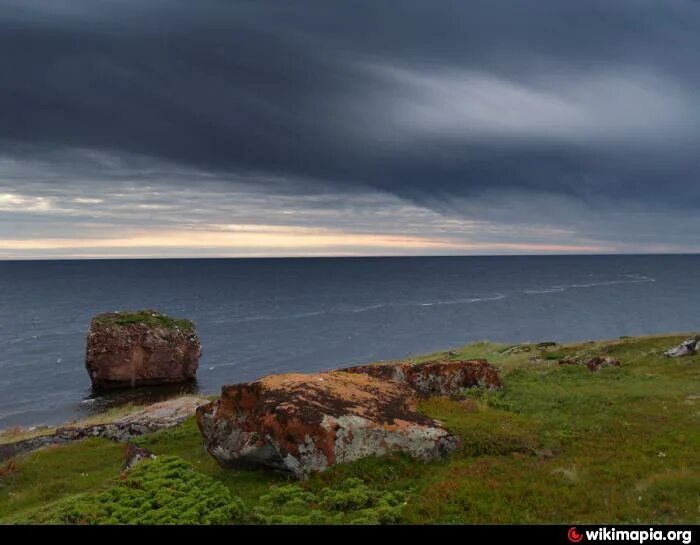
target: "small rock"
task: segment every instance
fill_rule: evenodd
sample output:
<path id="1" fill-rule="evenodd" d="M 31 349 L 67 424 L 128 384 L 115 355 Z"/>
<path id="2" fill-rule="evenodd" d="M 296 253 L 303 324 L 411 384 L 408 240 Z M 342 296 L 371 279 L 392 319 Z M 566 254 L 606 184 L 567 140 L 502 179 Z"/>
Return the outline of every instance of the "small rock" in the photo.
<path id="1" fill-rule="evenodd" d="M 687 339 L 674 348 L 670 349 L 664 353 L 664 356 L 669 357 L 680 357 L 689 355 L 693 355 L 700 351 L 700 335 L 697 335 L 688 339 Z"/>
<path id="2" fill-rule="evenodd" d="M 581 363 L 579 360 L 571 356 L 568 356 L 558 361 L 559 365 L 580 365 Z"/>
<path id="3" fill-rule="evenodd" d="M 541 342 L 536 345 L 536 347 L 540 349 L 550 347 L 557 346 L 557 344 L 556 342 L 548 341 L 544 341 L 546 342 Z"/>
<path id="4" fill-rule="evenodd" d="M 127 443 L 125 450 L 125 460 L 122 469 L 124 471 L 130 469 L 142 461 L 148 459 L 154 459 L 155 455 L 147 449 L 136 446 L 132 443 Z"/>
<path id="5" fill-rule="evenodd" d="M 621 365 L 619 360 L 610 356 L 597 356 L 588 360 L 584 365 L 591 371 L 597 371 L 603 367 L 620 367 Z M 568 356 L 558 361 L 559 365 L 583 365 L 583 361 L 580 359 L 572 356 Z"/>
<path id="6" fill-rule="evenodd" d="M 525 352 L 529 352 L 533 349 L 530 345 L 526 344 L 520 344 L 522 345 L 517 345 L 505 350 L 501 353 L 502 355 L 511 354 L 515 354 Z"/>
<path id="7" fill-rule="evenodd" d="M 18 469 L 15 460 L 11 460 L 4 465 L 5 466 L 0 467 L 0 477 L 4 477 L 16 473 Z"/>
<path id="8" fill-rule="evenodd" d="M 586 363 L 586 367 L 591 371 L 597 371 L 603 367 L 620 367 L 620 361 L 615 358 L 608 356 L 602 357 L 598 356 L 591 359 Z"/>
<path id="9" fill-rule="evenodd" d="M 464 411 L 471 413 L 475 413 L 479 411 L 479 410 L 477 402 L 473 399 L 465 399 L 461 401 L 460 400 L 460 405 L 466 410 Z"/>

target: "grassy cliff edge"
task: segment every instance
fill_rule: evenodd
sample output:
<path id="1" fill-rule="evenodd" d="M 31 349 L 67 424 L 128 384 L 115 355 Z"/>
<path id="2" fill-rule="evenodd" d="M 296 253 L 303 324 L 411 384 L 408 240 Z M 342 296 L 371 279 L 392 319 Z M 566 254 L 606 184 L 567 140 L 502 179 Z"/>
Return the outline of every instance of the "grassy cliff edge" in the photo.
<path id="1" fill-rule="evenodd" d="M 204 450 L 193 418 L 176 427 L 139 438 L 136 442 L 159 455 L 178 456 L 194 471 L 224 485 L 242 503 L 231 522 L 264 522 L 545 523 L 700 523 L 700 356 L 666 359 L 662 354 L 688 335 L 668 335 L 540 347 L 529 345 L 510 346 L 484 342 L 416 359 L 485 357 L 499 368 L 505 385 L 501 392 L 472 390 L 462 399 L 431 398 L 423 402 L 421 410 L 438 419 L 462 439 L 463 448 L 445 462 L 426 464 L 402 456 L 367 459 L 333 468 L 301 484 L 267 471 L 220 469 Z M 0 464 L 0 522 L 60 522 L 66 507 L 112 490 L 119 479 L 124 445 L 104 439 L 93 439 L 49 448 Z M 616 357 L 623 365 L 590 372 L 585 366 L 559 365 L 558 360 L 568 356 L 583 358 L 602 355 Z"/>

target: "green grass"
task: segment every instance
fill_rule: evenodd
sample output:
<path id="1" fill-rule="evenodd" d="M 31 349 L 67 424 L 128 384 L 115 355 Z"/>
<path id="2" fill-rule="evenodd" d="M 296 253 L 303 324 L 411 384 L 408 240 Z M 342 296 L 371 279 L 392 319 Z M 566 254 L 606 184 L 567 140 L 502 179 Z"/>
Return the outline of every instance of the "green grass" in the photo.
<path id="1" fill-rule="evenodd" d="M 190 320 L 181 318 L 174 318 L 163 314 L 156 311 L 147 309 L 147 310 L 117 312 L 102 314 L 93 319 L 98 325 L 108 325 L 125 326 L 133 324 L 142 324 L 155 327 L 163 327 L 169 329 L 178 329 L 186 333 L 193 332 L 195 328 L 194 324 Z"/>
<path id="2" fill-rule="evenodd" d="M 124 446 L 108 440 L 96 438 L 61 446 L 54 446 L 15 460 L 17 470 L 0 478 L 0 522 L 17 522 L 34 511 L 52 508 L 63 499 L 87 492 L 100 490 L 108 486 L 109 481 L 119 474 Z"/>
<path id="3" fill-rule="evenodd" d="M 687 336 L 675 335 L 556 346 L 538 349 L 532 344 L 529 351 L 508 351 L 509 345 L 482 343 L 415 359 L 419 361 L 435 358 L 486 357 L 500 368 L 504 384 L 502 392 L 473 390 L 462 400 L 434 398 L 423 401 L 422 410 L 440 421 L 462 439 L 462 448 L 445 462 L 427 464 L 402 456 L 369 458 L 338 466 L 299 484 L 271 471 L 223 470 L 202 450 L 199 433 L 192 418 L 176 428 L 141 437 L 137 443 L 159 454 L 182 457 L 198 472 L 221 483 L 244 502 L 242 522 L 351 522 L 328 497 L 357 506 L 357 522 L 452 523 L 700 523 L 700 356 L 668 359 L 661 353 Z M 74 497 L 109 490 L 121 466 L 123 446 L 102 439 L 48 449 L 15 460 L 16 471 L 0 479 L 0 522 L 15 522 L 30 519 L 37 511 L 53 509 Z M 591 372 L 585 366 L 557 365 L 559 356 L 585 357 L 608 354 L 620 360 L 623 366 Z M 375 507 L 389 508 L 387 519 L 377 519 Z M 393 498 L 406 498 L 406 505 Z"/>

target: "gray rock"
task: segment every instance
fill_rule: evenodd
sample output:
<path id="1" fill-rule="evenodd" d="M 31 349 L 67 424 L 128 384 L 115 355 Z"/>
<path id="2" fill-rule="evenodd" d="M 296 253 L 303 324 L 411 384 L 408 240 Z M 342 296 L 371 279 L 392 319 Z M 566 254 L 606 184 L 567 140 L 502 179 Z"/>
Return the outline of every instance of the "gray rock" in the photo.
<path id="1" fill-rule="evenodd" d="M 693 336 L 694 337 L 687 339 L 674 348 L 670 349 L 664 353 L 664 356 L 669 357 L 679 357 L 696 354 L 700 349 L 700 335 Z"/>
<path id="2" fill-rule="evenodd" d="M 124 471 L 132 468 L 141 462 L 148 459 L 155 459 L 156 457 L 152 452 L 147 449 L 136 446 L 132 443 L 128 443 L 125 450 L 125 460 L 122 469 Z"/>
<path id="3" fill-rule="evenodd" d="M 102 437 L 115 441 L 126 441 L 144 434 L 176 426 L 193 415 L 198 407 L 209 403 L 209 399 L 190 396 L 186 396 L 150 405 L 141 410 L 130 413 L 112 422 L 89 425 L 75 425 L 60 427 L 47 434 L 6 444 L 0 444 L 0 460 L 4 460 L 36 450 L 50 445 L 61 444 L 93 437 Z"/>

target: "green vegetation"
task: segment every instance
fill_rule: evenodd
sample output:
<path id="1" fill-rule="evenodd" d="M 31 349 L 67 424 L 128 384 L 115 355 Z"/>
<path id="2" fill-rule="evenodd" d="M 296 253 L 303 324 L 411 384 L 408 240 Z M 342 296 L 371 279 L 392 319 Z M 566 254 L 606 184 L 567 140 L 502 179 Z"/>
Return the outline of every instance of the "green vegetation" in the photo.
<path id="1" fill-rule="evenodd" d="M 661 354 L 688 336 L 676 335 L 557 346 L 543 348 L 482 343 L 415 359 L 485 357 L 499 367 L 505 384 L 502 391 L 471 390 L 462 400 L 434 398 L 423 401 L 422 410 L 441 421 L 462 439 L 463 447 L 445 462 L 427 464 L 402 456 L 369 458 L 338 466 L 298 483 L 271 471 L 223 470 L 203 451 L 194 418 L 172 429 L 141 437 L 136 443 L 158 454 L 186 459 L 189 471 L 227 488 L 234 506 L 231 519 L 247 523 L 314 522 L 343 523 L 648 523 L 700 523 L 700 356 L 666 359 Z M 103 439 L 94 439 L 47 449 L 0 466 L 0 522 L 36 521 L 91 498 L 112 494 L 122 461 L 123 446 Z M 621 368 L 607 367 L 593 373 L 583 366 L 557 364 L 559 356 L 585 359 L 595 355 L 609 355 L 621 360 Z"/>
<path id="2" fill-rule="evenodd" d="M 39 522 L 79 524 L 222 524 L 234 522 L 241 517 L 243 510 L 241 499 L 231 497 L 230 490 L 218 481 L 192 470 L 189 464 L 179 457 L 164 456 L 151 460 L 146 460 L 122 476 L 116 485 L 102 492 L 72 499 L 60 505 L 49 514 L 43 513 L 36 515 Z"/>
<path id="3" fill-rule="evenodd" d="M 399 522 L 401 514 L 401 510 L 406 503 L 408 493 L 401 491 L 389 491 L 371 488 L 357 477 L 345 479 L 335 487 L 324 487 L 317 494 L 297 484 L 290 484 L 276 487 L 260 498 L 253 511 L 253 521 L 268 524 L 386 524 Z"/>
<path id="4" fill-rule="evenodd" d="M 133 324 L 142 324 L 155 327 L 162 327 L 170 329 L 178 329 L 186 333 L 194 332 L 195 328 L 194 323 L 187 319 L 174 318 L 152 310 L 141 310 L 139 311 L 127 311 L 102 314 L 94 318 L 95 323 L 101 325 L 108 325 L 125 326 Z"/>

